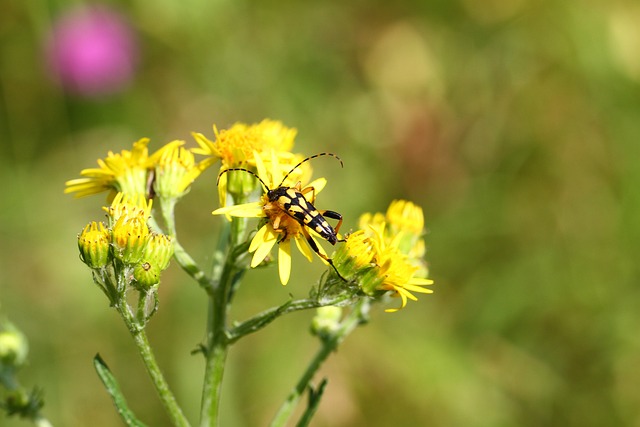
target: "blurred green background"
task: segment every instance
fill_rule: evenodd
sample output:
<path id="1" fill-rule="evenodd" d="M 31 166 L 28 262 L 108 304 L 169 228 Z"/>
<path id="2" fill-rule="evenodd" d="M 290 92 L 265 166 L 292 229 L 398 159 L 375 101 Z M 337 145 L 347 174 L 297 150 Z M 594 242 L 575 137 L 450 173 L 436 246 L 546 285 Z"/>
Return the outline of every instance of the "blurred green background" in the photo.
<path id="1" fill-rule="evenodd" d="M 640 425 L 640 295 L 637 258 L 640 234 L 640 6 L 636 1 L 469 0 L 328 2 L 199 0 L 123 1 L 109 3 L 128 17 L 138 36 L 139 58 L 136 74 L 126 89 L 110 96 L 88 98 L 67 93 L 54 83 L 43 58 L 43 44 L 55 19 L 77 1 L 7 1 L 0 3 L 0 311 L 30 337 L 30 363 L 19 376 L 24 384 L 45 389 L 45 414 L 58 426 L 113 426 L 121 423 L 91 364 L 98 351 L 118 378 L 133 410 L 151 427 L 168 423 L 126 330 L 77 257 L 76 235 L 88 221 L 102 219 L 103 195 L 77 200 L 62 193 L 65 183 L 111 150 L 129 149 L 137 138 L 150 136 L 152 151 L 174 138 L 191 141 L 191 130 L 214 137 L 210 127 L 273 118 L 298 129 L 296 151 L 308 154 L 329 150 L 344 158 L 344 170 L 324 159 L 312 163 L 317 172 L 330 180 L 318 204 L 343 213 L 347 231 L 364 211 L 383 211 L 393 198 L 410 198 L 425 209 L 429 263 L 436 291 L 395 314 L 384 314 L 378 306 L 369 325 L 356 331 L 322 369 L 330 381 L 313 426 L 587 426 Z M 312 313 L 296 313 L 237 344 L 230 353 L 223 402 L 225 426 L 266 425 L 318 345 L 306 330 Z M 173 264 L 163 277 L 160 310 L 148 327 L 158 358 L 189 418 L 197 421 L 203 365 L 201 356 L 189 354 L 204 338 L 206 300 L 197 287 Z M 215 171 L 210 170 L 178 207 L 179 231 L 184 245 L 206 267 L 217 234 Z M 306 296 L 310 277 L 322 271 L 320 263 L 307 264 L 297 257 L 288 287 L 278 285 L 276 269 L 250 272 L 238 296 L 232 317 L 240 319 L 287 299 Z M 23 421 L 0 419 L 0 425 L 23 426 Z"/>

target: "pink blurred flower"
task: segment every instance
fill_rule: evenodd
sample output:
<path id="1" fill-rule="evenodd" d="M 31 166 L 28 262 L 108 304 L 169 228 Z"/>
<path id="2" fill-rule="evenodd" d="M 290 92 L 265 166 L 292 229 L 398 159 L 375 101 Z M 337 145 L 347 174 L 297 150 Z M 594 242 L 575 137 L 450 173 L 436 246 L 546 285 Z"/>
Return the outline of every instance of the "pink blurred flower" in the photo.
<path id="1" fill-rule="evenodd" d="M 104 6 L 91 6 L 72 9 L 60 17 L 55 24 L 47 44 L 47 59 L 54 76 L 65 90 L 87 96 L 97 96 L 117 92 L 123 89 L 132 78 L 137 60 L 137 43 L 132 29 L 125 18 L 119 13 Z"/>

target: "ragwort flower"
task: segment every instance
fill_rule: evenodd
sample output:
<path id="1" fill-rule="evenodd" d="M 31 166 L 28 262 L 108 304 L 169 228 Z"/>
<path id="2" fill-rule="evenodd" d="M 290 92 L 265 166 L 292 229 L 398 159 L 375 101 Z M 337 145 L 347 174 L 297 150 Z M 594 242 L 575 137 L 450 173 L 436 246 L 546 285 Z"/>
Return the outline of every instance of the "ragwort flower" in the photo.
<path id="1" fill-rule="evenodd" d="M 239 217 L 254 217 L 267 219 L 264 224 L 255 235 L 250 243 L 249 252 L 254 254 L 251 263 L 252 268 L 258 266 L 269 254 L 274 245 L 278 242 L 278 256 L 279 276 L 282 284 L 286 285 L 290 277 L 291 265 L 291 239 L 295 242 L 298 249 L 310 262 L 313 258 L 313 252 L 305 236 L 306 232 L 298 221 L 290 216 L 278 205 L 269 201 L 267 195 L 263 194 L 259 201 L 219 208 L 212 213 L 216 215 L 221 214 Z M 282 184 L 282 180 L 289 171 L 289 164 L 282 164 L 272 149 L 270 160 L 254 151 L 254 157 L 257 169 L 257 175 L 270 189 L 280 185 L 294 186 L 303 193 L 306 199 L 312 203 L 315 195 L 323 189 L 326 183 L 324 178 L 318 179 L 302 187 L 300 181 L 294 182 L 291 175 Z M 314 239 L 313 233 L 310 229 L 309 239 Z M 315 244 L 322 251 L 321 245 Z M 243 173 L 238 171 L 229 173 Z"/>
<path id="2" fill-rule="evenodd" d="M 114 153 L 110 151 L 105 159 L 98 159 L 99 168 L 89 168 L 81 171 L 82 178 L 67 180 L 64 193 L 74 193 L 77 198 L 96 194 L 106 191 L 121 192 L 132 195 L 145 195 L 147 191 L 147 174 L 150 164 L 147 146 L 149 142 L 149 138 L 142 138 L 133 144 L 132 150 L 123 150 L 119 153 Z"/>
<path id="3" fill-rule="evenodd" d="M 347 277 L 357 280 L 365 294 L 376 296 L 389 292 L 391 296 L 401 298 L 401 307 L 388 309 L 387 312 L 394 312 L 406 306 L 408 300 L 418 300 L 414 293 L 430 293 L 434 292 L 424 286 L 433 284 L 432 280 L 426 278 L 428 274 L 424 260 L 423 217 L 421 208 L 410 202 L 401 200 L 392 202 L 386 214 L 364 214 L 360 220 L 360 229 L 347 237 L 345 245 L 338 249 L 333 261 Z"/>
<path id="4" fill-rule="evenodd" d="M 201 173 L 208 166 L 206 162 L 195 163 L 193 152 L 184 148 L 185 141 L 176 140 L 167 144 L 154 153 L 150 158 L 151 163 L 155 166 L 154 192 L 161 198 L 166 199 L 176 199 L 181 197 L 188 192 L 189 188 L 192 183 Z"/>
<path id="5" fill-rule="evenodd" d="M 208 156 L 203 162 L 203 169 L 215 163 L 218 159 L 221 161 L 220 172 L 235 167 L 256 167 L 255 153 L 261 154 L 274 152 L 280 164 L 294 164 L 300 158 L 289 151 L 292 149 L 297 130 L 284 126 L 281 122 L 266 119 L 259 123 L 250 125 L 242 123 L 236 123 L 230 129 L 218 130 L 214 124 L 215 141 L 211 141 L 201 133 L 191 133 L 200 147 L 192 149 L 193 153 Z M 218 183 L 219 200 L 222 207 L 227 205 L 227 192 L 241 201 L 243 195 L 252 192 L 256 187 L 256 181 L 249 176 L 237 174 L 231 177 L 222 176 Z"/>

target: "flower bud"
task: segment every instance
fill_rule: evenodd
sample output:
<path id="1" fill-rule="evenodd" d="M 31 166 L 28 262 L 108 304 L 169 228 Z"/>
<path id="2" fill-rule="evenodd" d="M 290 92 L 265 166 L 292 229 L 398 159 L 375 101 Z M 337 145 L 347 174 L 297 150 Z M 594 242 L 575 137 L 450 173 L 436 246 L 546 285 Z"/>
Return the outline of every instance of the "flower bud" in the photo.
<path id="1" fill-rule="evenodd" d="M 149 262 L 142 262 L 144 263 L 137 264 L 134 268 L 133 274 L 135 281 L 133 284 L 137 289 L 142 290 L 147 290 L 153 286 L 159 283 L 161 270 L 158 266 L 150 264 Z"/>
<path id="2" fill-rule="evenodd" d="M 173 253 L 173 245 L 170 237 L 162 234 L 150 234 L 147 238 L 142 257 L 142 261 L 134 267 L 134 277 L 137 283 L 140 288 L 147 289 L 154 285 L 158 284 L 160 280 L 160 273 L 167 268 Z"/>
<path id="3" fill-rule="evenodd" d="M 155 234 L 155 233 L 148 236 L 143 257 L 144 261 L 158 267 L 161 271 L 167 268 L 173 254 L 174 249 L 172 241 L 169 236 L 162 234 Z"/>
<path id="4" fill-rule="evenodd" d="M 1 326 L 2 330 L 0 330 L 0 368 L 15 367 L 19 367 L 25 362 L 28 352 L 28 344 L 25 336 L 8 322 L 6 325 Z"/>
<path id="5" fill-rule="evenodd" d="M 327 337 L 334 333 L 339 327 L 342 314 L 342 308 L 335 306 L 327 306 L 323 307 L 319 307 L 316 311 L 316 314 L 312 320 L 311 329 L 312 333 L 320 337 Z"/>
<path id="6" fill-rule="evenodd" d="M 135 264 L 141 261 L 143 257 L 148 235 L 150 233 L 145 221 L 139 217 L 135 217 L 129 218 L 125 216 L 121 216 L 113 227 L 112 238 L 114 249 L 114 256 L 126 264 Z"/>
<path id="7" fill-rule="evenodd" d="M 106 266 L 109 261 L 111 256 L 110 249 L 110 235 L 109 230 L 105 229 L 103 222 L 96 223 L 95 221 L 86 226 L 78 237 L 78 244 L 81 260 L 91 268 L 102 268 Z"/>

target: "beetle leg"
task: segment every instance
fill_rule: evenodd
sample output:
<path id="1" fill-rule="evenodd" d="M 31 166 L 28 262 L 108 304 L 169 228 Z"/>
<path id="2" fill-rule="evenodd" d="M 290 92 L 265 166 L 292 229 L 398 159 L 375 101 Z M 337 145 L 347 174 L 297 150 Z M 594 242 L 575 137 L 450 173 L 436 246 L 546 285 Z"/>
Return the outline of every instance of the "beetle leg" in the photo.
<path id="1" fill-rule="evenodd" d="M 347 281 L 340 273 L 335 266 L 331 258 L 321 252 L 317 244 L 310 235 L 306 229 L 302 226 L 302 232 L 305 238 L 310 246 L 314 252 L 328 263 L 334 270 L 339 277 L 346 282 Z"/>
<path id="2" fill-rule="evenodd" d="M 315 196 L 316 198 L 315 188 L 313 187 L 307 187 L 300 191 L 304 196 L 307 193 L 312 192 L 311 199 L 307 199 L 311 204 L 315 203 Z"/>

